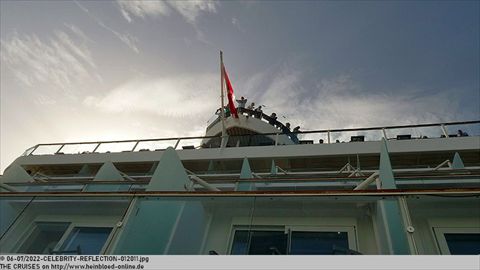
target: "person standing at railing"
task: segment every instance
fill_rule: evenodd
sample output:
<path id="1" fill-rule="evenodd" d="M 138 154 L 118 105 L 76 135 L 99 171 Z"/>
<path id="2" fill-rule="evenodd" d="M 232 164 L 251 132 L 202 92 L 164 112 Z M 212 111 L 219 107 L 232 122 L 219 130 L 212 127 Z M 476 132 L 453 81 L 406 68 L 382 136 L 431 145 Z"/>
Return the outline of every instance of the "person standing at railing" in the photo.
<path id="1" fill-rule="evenodd" d="M 242 96 L 240 100 L 236 100 L 237 104 L 237 108 L 240 108 L 244 109 L 246 105 L 247 101 L 247 99 L 246 99 Z"/>
<path id="2" fill-rule="evenodd" d="M 261 119 L 262 117 L 262 112 L 263 114 L 262 107 L 263 106 L 259 106 L 259 107 L 255 109 L 255 117 Z"/>
<path id="3" fill-rule="evenodd" d="M 294 128 L 292 132 L 291 137 L 292 141 L 296 142 L 294 143 L 299 143 L 298 134 L 299 131 L 300 133 L 300 126 L 298 126 Z"/>
<path id="4" fill-rule="evenodd" d="M 240 114 L 243 114 L 244 110 L 245 112 L 245 108 L 247 100 L 248 99 L 246 99 L 242 96 L 240 100 L 236 100 L 237 104 L 237 109 Z"/>

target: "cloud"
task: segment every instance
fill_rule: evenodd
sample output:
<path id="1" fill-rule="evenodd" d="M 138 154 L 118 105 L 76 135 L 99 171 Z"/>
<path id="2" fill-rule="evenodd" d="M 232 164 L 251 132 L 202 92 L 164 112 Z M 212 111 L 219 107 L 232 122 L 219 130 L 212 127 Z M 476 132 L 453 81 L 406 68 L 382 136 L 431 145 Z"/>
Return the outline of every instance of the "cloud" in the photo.
<path id="1" fill-rule="evenodd" d="M 202 13 L 216 13 L 217 2 L 211 0 L 197 1 L 193 0 L 189 1 L 150 1 L 146 0 L 136 1 L 129 1 L 117 0 L 118 5 L 121 13 L 128 22 L 133 22 L 132 16 L 141 17 L 142 19 L 148 16 L 153 17 L 158 17 L 170 15 L 172 10 L 178 12 L 188 23 L 195 24 L 199 15 Z"/>
<path id="2" fill-rule="evenodd" d="M 415 91 L 402 91 L 402 89 L 392 89 L 388 91 L 366 91 L 363 86 L 357 83 L 347 74 L 319 80 L 315 85 L 313 89 L 305 87 L 305 81 L 310 80 L 302 72 L 297 69 L 283 67 L 280 71 L 265 73 L 254 77 L 246 83 L 247 95 L 252 94 L 250 101 L 266 105 L 263 112 L 269 114 L 275 111 L 282 122 L 290 122 L 292 126 L 300 125 L 302 130 L 336 129 L 358 127 L 364 127 L 444 122 L 453 121 L 463 118 L 459 99 L 451 94 L 452 90 L 439 91 L 433 94 L 425 95 L 423 90 L 419 89 Z M 249 87 L 258 87 L 265 90 L 256 95 Z"/>
<path id="3" fill-rule="evenodd" d="M 165 2 L 159 1 L 121 1 L 117 1 L 120 8 L 121 13 L 128 22 L 132 22 L 132 15 L 142 18 L 144 18 L 147 16 L 168 15 L 170 11 L 168 7 Z"/>
<path id="4" fill-rule="evenodd" d="M 231 21 L 232 23 L 239 31 L 244 32 L 246 31 L 244 30 L 242 26 L 241 28 L 240 22 L 237 18 L 233 17 Z"/>
<path id="5" fill-rule="evenodd" d="M 51 38 L 47 39 L 41 39 L 35 35 L 21 35 L 15 32 L 8 40 L 1 40 L 1 59 L 13 73 L 15 77 L 25 85 L 31 87 L 38 87 L 38 83 L 48 83 L 49 87 L 60 89 L 70 94 L 72 86 L 86 79 L 90 79 L 96 77 L 95 73 L 96 66 L 91 53 L 86 44 L 85 34 L 75 27 L 67 31 L 56 30 Z"/>
<path id="6" fill-rule="evenodd" d="M 177 118 L 190 118 L 207 117 L 214 112 L 218 106 L 218 76 L 214 74 L 208 74 L 204 75 L 197 75 L 150 79 L 146 78 L 140 78 L 129 81 L 111 90 L 103 96 L 90 96 L 84 99 L 84 105 L 99 109 L 102 111 L 112 113 L 132 113 L 151 114 L 159 116 L 165 116 Z"/>
<path id="7" fill-rule="evenodd" d="M 136 53 L 138 54 L 140 51 L 137 44 L 138 44 L 138 39 L 135 37 L 127 33 L 128 34 L 123 34 L 106 25 L 104 22 L 90 12 L 87 8 L 82 5 L 77 1 L 74 1 L 77 6 L 96 22 L 99 26 L 108 31 L 118 38 L 123 43 L 131 49 Z"/>
<path id="8" fill-rule="evenodd" d="M 200 13 L 204 12 L 209 13 L 207 12 L 216 13 L 216 8 L 217 2 L 209 0 L 203 1 L 169 1 L 168 4 L 183 16 L 187 22 L 194 24 L 196 20 Z"/>

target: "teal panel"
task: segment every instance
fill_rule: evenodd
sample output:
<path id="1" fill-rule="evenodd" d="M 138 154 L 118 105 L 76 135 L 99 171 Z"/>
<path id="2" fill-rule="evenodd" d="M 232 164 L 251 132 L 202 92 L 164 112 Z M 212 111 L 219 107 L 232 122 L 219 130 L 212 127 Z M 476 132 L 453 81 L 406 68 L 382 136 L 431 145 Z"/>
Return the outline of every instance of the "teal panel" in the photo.
<path id="1" fill-rule="evenodd" d="M 167 251 L 167 254 L 176 255 L 196 255 L 201 253 L 201 246 L 205 235 L 208 224 L 208 218 L 203 207 L 201 202 L 195 201 L 187 201 L 184 207 L 173 234 L 172 241 Z"/>
<path id="2" fill-rule="evenodd" d="M 102 166 L 97 173 L 94 179 L 94 181 L 123 181 L 124 179 L 116 168 L 111 161 L 106 161 Z"/>
<path id="3" fill-rule="evenodd" d="M 277 173 L 277 168 L 274 160 L 272 159 L 270 174 L 273 176 L 275 176 Z"/>
<path id="4" fill-rule="evenodd" d="M 386 240 L 389 244 L 388 249 L 390 254 L 395 255 L 409 255 L 410 251 L 408 242 L 406 229 L 403 221 L 402 216 L 399 205 L 398 200 L 394 199 L 384 199 L 377 202 L 378 206 L 377 215 L 380 215 L 381 224 L 377 224 L 380 228 L 379 232 L 383 232 L 385 234 L 379 236 L 386 238 L 381 240 L 384 244 Z"/>
<path id="5" fill-rule="evenodd" d="M 396 189 L 396 185 L 389 156 L 389 154 L 387 146 L 387 142 L 383 139 L 382 138 L 380 154 L 379 175 L 382 185 L 382 189 Z"/>
<path id="6" fill-rule="evenodd" d="M 240 175 L 240 179 L 252 179 L 253 177 L 252 171 L 251 171 L 248 159 L 244 158 Z M 250 191 L 255 190 L 255 186 L 254 183 L 248 182 L 238 182 L 236 186 L 235 191 Z"/>
<path id="7" fill-rule="evenodd" d="M 18 217 L 33 198 L 31 197 L 17 197 L 19 198 L 11 197 L 7 198 L 0 198 L 0 240 L 10 227 L 17 219 Z M 6 253 L 11 251 L 5 249 L 0 244 L 0 253 Z"/>
<path id="8" fill-rule="evenodd" d="M 138 200 L 135 208 L 131 214 L 122 234 L 119 237 L 119 241 L 113 253 L 114 254 L 135 254 L 158 255 L 164 254 L 170 238 L 174 230 L 175 224 L 180 213 L 185 204 L 183 201 L 172 201 L 144 198 Z"/>
<path id="9" fill-rule="evenodd" d="M 9 167 L 4 172 L 3 176 L 0 178 L 1 182 L 5 183 L 22 182 L 32 182 L 34 181 L 32 177 L 27 173 L 23 167 L 14 163 Z"/>
<path id="10" fill-rule="evenodd" d="M 93 171 L 91 167 L 89 165 L 85 164 L 86 165 L 83 165 L 81 169 L 78 173 L 77 175 L 80 176 L 89 176 L 93 175 Z"/>
<path id="11" fill-rule="evenodd" d="M 464 169 L 464 167 L 465 167 L 463 162 L 459 154 L 457 153 L 459 152 L 456 152 L 453 159 L 452 164 L 452 169 Z"/>
<path id="12" fill-rule="evenodd" d="M 185 185 L 187 185 L 191 182 L 186 173 L 182 163 L 176 152 L 172 147 L 168 147 L 163 154 L 146 190 L 149 191 L 185 191 Z"/>

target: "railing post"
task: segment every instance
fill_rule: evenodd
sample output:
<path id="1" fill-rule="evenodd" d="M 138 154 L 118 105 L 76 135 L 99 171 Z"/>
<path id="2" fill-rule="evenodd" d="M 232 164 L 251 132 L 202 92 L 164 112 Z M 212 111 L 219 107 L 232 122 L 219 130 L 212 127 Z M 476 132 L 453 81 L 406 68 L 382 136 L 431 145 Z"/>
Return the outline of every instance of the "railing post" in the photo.
<path id="1" fill-rule="evenodd" d="M 39 147 L 38 143 L 29 154 L 29 155 L 33 155 L 33 154 L 37 149 Z"/>
<path id="2" fill-rule="evenodd" d="M 92 153 L 95 153 L 97 149 L 98 149 L 101 144 L 102 143 L 98 143 L 96 147 L 93 149 Z"/>
<path id="3" fill-rule="evenodd" d="M 179 138 L 176 143 L 174 147 L 175 151 L 176 150 L 181 140 L 181 138 Z"/>
<path id="4" fill-rule="evenodd" d="M 277 146 L 278 145 L 279 133 L 277 132 L 275 136 L 275 146 Z"/>
<path id="5" fill-rule="evenodd" d="M 137 141 L 133 147 L 131 151 L 132 153 L 138 145 L 140 141 Z"/>
<path id="6" fill-rule="evenodd" d="M 447 138 L 449 137 L 448 133 L 444 124 L 441 124 L 441 128 L 444 136 Z"/>
<path id="7" fill-rule="evenodd" d="M 387 133 L 386 134 L 386 129 L 384 128 L 382 128 L 382 132 L 385 139 L 386 140 L 388 140 Z"/>
<path id="8" fill-rule="evenodd" d="M 66 144 L 62 144 L 61 147 L 54 153 L 56 154 L 60 153 L 60 152 L 65 145 Z"/>
<path id="9" fill-rule="evenodd" d="M 330 134 L 330 130 L 328 130 L 327 133 L 327 140 L 329 144 L 331 143 L 331 139 L 330 136 L 331 138 Z"/>

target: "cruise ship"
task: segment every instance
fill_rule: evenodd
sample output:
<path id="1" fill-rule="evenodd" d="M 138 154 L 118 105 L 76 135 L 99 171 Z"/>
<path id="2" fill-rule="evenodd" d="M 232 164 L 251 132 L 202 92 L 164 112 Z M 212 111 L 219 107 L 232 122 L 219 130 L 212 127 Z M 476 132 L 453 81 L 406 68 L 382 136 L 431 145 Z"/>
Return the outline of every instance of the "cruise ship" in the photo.
<path id="1" fill-rule="evenodd" d="M 204 136 L 116 141 L 101 141 L 39 144 L 28 149 L 7 168 L 0 179 L 0 254 L 49 254 L 248 255 L 355 255 L 480 254 L 480 120 L 457 122 L 302 131 L 278 120 L 273 113 L 232 106 L 230 95 L 228 105 L 218 111 L 209 123 Z"/>

